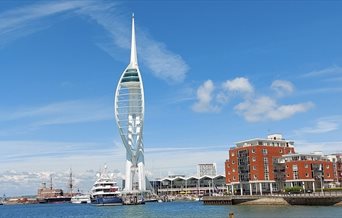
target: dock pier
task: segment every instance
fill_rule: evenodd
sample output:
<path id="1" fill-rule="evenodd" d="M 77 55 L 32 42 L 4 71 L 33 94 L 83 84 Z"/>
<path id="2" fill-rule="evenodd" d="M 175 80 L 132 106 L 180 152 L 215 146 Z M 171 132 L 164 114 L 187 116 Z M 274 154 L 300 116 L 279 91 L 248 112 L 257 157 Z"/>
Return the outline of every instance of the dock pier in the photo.
<path id="1" fill-rule="evenodd" d="M 206 205 L 314 205 L 319 206 L 317 205 L 324 206 L 342 206 L 342 193 L 313 193 L 311 194 L 298 194 L 288 195 L 284 194 L 274 195 L 242 195 L 244 196 L 238 195 L 216 196 L 203 196 L 203 203 Z"/>

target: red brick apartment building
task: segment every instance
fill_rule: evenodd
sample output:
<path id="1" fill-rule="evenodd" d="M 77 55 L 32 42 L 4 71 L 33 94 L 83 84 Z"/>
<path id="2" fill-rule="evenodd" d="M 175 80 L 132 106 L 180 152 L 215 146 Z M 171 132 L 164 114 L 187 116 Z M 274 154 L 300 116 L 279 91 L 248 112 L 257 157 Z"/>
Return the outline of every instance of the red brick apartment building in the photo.
<path id="1" fill-rule="evenodd" d="M 327 158 L 320 154 L 296 154 L 294 148 L 294 141 L 284 140 L 281 134 L 272 134 L 265 139 L 259 138 L 238 142 L 235 147 L 230 148 L 229 153 L 229 158 L 225 163 L 226 183 L 231 193 L 244 194 L 257 194 L 270 193 L 283 190 L 285 187 L 300 186 L 307 190 L 314 190 L 321 187 L 323 183 L 334 182 L 334 172 L 333 163 Z"/>

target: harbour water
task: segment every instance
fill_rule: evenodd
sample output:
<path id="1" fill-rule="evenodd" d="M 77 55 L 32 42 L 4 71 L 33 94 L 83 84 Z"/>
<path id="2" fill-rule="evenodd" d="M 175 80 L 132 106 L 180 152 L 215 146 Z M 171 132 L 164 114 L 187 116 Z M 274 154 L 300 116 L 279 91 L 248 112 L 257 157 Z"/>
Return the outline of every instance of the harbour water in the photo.
<path id="1" fill-rule="evenodd" d="M 237 205 L 215 206 L 203 205 L 203 202 L 176 202 L 156 203 L 146 203 L 145 205 L 127 206 L 117 206 L 99 207 L 92 205 L 83 205 L 67 203 L 55 204 L 39 204 L 17 205 L 6 205 L 0 206 L 0 217 L 36 217 L 79 217 L 98 217 L 102 218 L 117 217 L 129 218 L 133 217 L 137 218 L 148 217 L 146 218 L 189 217 L 204 217 L 202 218 L 228 217 L 229 213 L 233 212 L 236 218 L 295 218 L 333 218 L 341 217 L 342 213 L 342 207 L 330 206 L 247 206 Z"/>

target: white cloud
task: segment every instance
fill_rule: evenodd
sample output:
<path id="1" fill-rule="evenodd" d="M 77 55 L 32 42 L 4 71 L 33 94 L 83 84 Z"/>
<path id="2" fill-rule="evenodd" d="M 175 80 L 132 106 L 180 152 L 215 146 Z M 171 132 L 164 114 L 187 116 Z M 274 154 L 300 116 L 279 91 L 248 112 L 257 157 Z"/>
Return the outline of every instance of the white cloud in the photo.
<path id="1" fill-rule="evenodd" d="M 152 72 L 155 76 L 168 82 L 169 83 L 177 83 L 183 81 L 189 68 L 188 66 L 181 56 L 167 49 L 165 44 L 152 39 L 147 33 L 141 30 L 139 23 L 139 18 L 134 19 L 136 23 L 137 45 L 139 58 Z M 87 7 L 80 9 L 80 13 L 91 17 L 109 33 L 111 39 L 110 42 L 114 42 L 114 46 L 109 45 L 107 44 L 99 43 L 99 46 L 116 59 L 118 55 L 117 47 L 122 48 L 127 50 L 130 49 L 130 27 L 130 23 L 121 21 L 123 16 L 117 14 L 117 7 L 115 12 L 107 7 L 103 8 L 96 5 Z M 125 20 L 129 20 L 126 17 Z"/>
<path id="2" fill-rule="evenodd" d="M 321 133 L 325 133 L 333 131 L 337 129 L 339 125 L 337 123 L 326 121 L 318 121 L 314 127 L 305 128 L 301 130 L 301 132 L 308 133 L 315 133 L 313 134 Z"/>
<path id="3" fill-rule="evenodd" d="M 319 77 L 326 76 L 324 77 L 330 76 L 328 77 L 332 76 L 341 75 L 342 73 L 342 67 L 334 65 L 335 66 L 328 67 L 324 69 L 319 70 L 310 72 L 303 75 L 303 77 Z"/>
<path id="4" fill-rule="evenodd" d="M 13 195 L 34 194 L 42 182 L 49 182 L 49 176 L 53 173 L 54 186 L 60 188 L 67 190 L 67 185 L 69 173 L 69 168 L 72 168 L 75 187 L 86 192 L 90 189 L 95 179 L 96 172 L 100 170 L 105 163 L 109 163 L 110 172 L 114 172 L 119 181 L 123 178 L 125 158 L 125 149 L 118 141 L 108 145 L 104 144 L 84 142 L 60 142 L 38 141 L 0 141 L 0 148 L 2 148 L 2 152 L 0 156 L 0 162 L 3 169 L 8 169 L 0 173 L 0 193 L 6 193 L 7 196 Z M 166 172 L 171 172 L 181 174 L 192 175 L 196 175 L 196 167 L 198 163 L 209 163 L 216 162 L 219 174 L 224 172 L 224 162 L 227 156 L 227 147 L 223 145 L 221 146 L 198 147 L 194 146 L 168 147 L 145 147 L 145 162 L 148 173 L 150 179 L 167 176 Z M 57 171 L 54 169 L 65 169 L 61 171 Z M 168 156 L 167 160 L 164 156 Z"/>
<path id="5" fill-rule="evenodd" d="M 101 143 L 93 142 L 74 142 L 52 141 L 0 141 L 0 147 L 2 152 L 0 154 L 0 161 L 2 169 L 8 171 L 4 172 L 0 172 L 0 193 L 5 193 L 9 195 L 32 194 L 36 194 L 37 189 L 44 180 L 52 173 L 53 173 L 55 187 L 66 189 L 66 185 L 68 181 L 67 175 L 70 167 L 73 170 L 76 187 L 84 191 L 88 191 L 95 180 L 95 171 L 98 171 L 105 163 L 109 163 L 110 169 L 115 169 L 119 178 L 121 179 L 125 161 L 125 151 L 123 146 L 118 142 L 105 142 Z M 11 171 L 16 171 L 15 176 L 8 176 Z M 26 179 L 27 175 L 36 179 L 32 180 Z M 64 172 L 60 172 L 55 169 L 64 169 Z M 113 165 L 113 158 L 115 161 Z"/>
<path id="6" fill-rule="evenodd" d="M 304 141 L 298 140 L 297 140 L 295 145 L 296 147 L 295 148 L 296 152 L 301 153 L 310 153 L 316 151 L 323 151 L 325 155 L 326 154 L 332 154 L 341 153 L 342 151 L 341 147 L 342 143 L 342 141 L 324 141 L 320 142 L 310 141 L 302 140 Z"/>
<path id="7" fill-rule="evenodd" d="M 5 111 L 0 111 L 0 121 L 6 124 L 6 128 L 0 129 L 0 135 L 16 135 L 38 130 L 39 129 L 44 126 L 55 125 L 61 125 L 81 123 L 105 121 L 108 120 L 114 120 L 114 117 L 111 104 L 112 100 L 107 98 L 99 98 L 97 99 L 86 99 L 72 100 L 61 102 L 56 102 L 41 106 L 21 108 L 12 108 Z"/>
<path id="8" fill-rule="evenodd" d="M 261 96 L 253 99 L 248 99 L 241 103 L 235 106 L 235 110 L 240 114 L 244 116 L 245 119 L 249 122 L 255 122 L 271 120 L 273 121 L 285 119 L 290 117 L 300 112 L 304 112 L 308 110 L 313 107 L 313 103 L 310 102 L 297 104 L 287 105 L 278 105 L 275 100 L 269 97 L 265 96 Z"/>
<path id="9" fill-rule="evenodd" d="M 54 15 L 62 15 L 69 12 L 69 15 L 79 15 L 85 17 L 91 18 L 104 28 L 110 37 L 109 44 L 101 43 L 96 43 L 103 49 L 111 55 L 119 60 L 123 60 L 120 49 L 128 50 L 130 47 L 130 24 L 127 22 L 123 22 L 117 3 L 102 1 L 66 1 L 42 3 L 35 4 L 25 7 L 20 8 L 0 14 L 0 47 L 14 40 L 41 30 L 52 25 L 52 19 L 46 20 L 46 18 L 50 18 Z M 165 44 L 152 39 L 146 33 L 142 32 L 137 27 L 137 34 L 138 52 L 141 57 L 142 63 L 146 65 L 152 72 L 155 76 L 170 83 L 181 82 L 185 79 L 186 74 L 189 68 L 181 56 L 172 52 L 166 48 Z M 127 16 L 125 20 L 129 20 Z"/>
<path id="10" fill-rule="evenodd" d="M 317 134 L 326 133 L 337 130 L 340 126 L 342 122 L 342 116 L 338 115 L 339 116 L 334 116 L 324 117 L 319 119 L 315 121 L 315 124 L 309 127 L 302 128 L 295 131 L 296 134 Z"/>
<path id="11" fill-rule="evenodd" d="M 227 158 L 227 148 L 224 146 L 209 146 L 205 147 L 187 146 L 189 147 L 167 148 L 151 148 L 155 152 L 150 152 L 148 148 L 145 153 L 146 161 L 146 168 L 151 171 L 153 177 L 162 177 L 167 176 L 166 172 L 171 172 L 175 174 L 185 174 L 189 176 L 196 174 L 196 170 L 197 164 L 202 163 L 216 163 L 218 167 L 218 173 L 220 174 L 224 172 L 224 162 Z M 168 156 L 167 160 L 163 157 Z"/>
<path id="12" fill-rule="evenodd" d="M 164 80 L 170 83 L 175 82 L 182 82 L 185 78 L 186 74 L 189 69 L 188 65 L 185 62 L 180 55 L 175 54 L 168 50 L 167 50 L 165 45 L 161 43 L 155 42 L 149 39 L 143 39 L 141 44 L 141 49 L 142 59 L 147 66 L 151 69 L 155 76 Z"/>
<path id="13" fill-rule="evenodd" d="M 273 89 L 277 94 L 280 97 L 290 94 L 294 91 L 294 86 L 290 81 L 280 80 L 274 80 L 271 85 L 271 89 Z"/>
<path id="14" fill-rule="evenodd" d="M 307 111 L 315 105 L 310 102 L 294 104 L 282 105 L 278 103 L 276 98 L 272 98 L 268 96 L 259 96 L 255 91 L 252 85 L 247 78 L 241 77 L 237 77 L 237 78 L 225 81 L 219 89 L 215 91 L 214 83 L 210 80 L 208 80 L 197 89 L 197 102 L 194 104 L 192 109 L 196 112 L 219 112 L 223 106 L 227 104 L 232 97 L 242 97 L 243 101 L 237 104 L 234 108 L 236 112 L 244 117 L 249 122 L 257 122 L 269 120 L 274 121 L 286 119 L 298 113 Z M 287 94 L 293 92 L 294 88 L 291 82 L 283 80 L 277 80 L 272 83 L 271 88 L 277 92 L 279 97 Z M 237 94 L 243 94 L 241 95 L 235 95 Z"/>
<path id="15" fill-rule="evenodd" d="M 14 40 L 27 35 L 31 34 L 44 28 L 50 24 L 42 22 L 41 19 L 60 13 L 65 12 L 76 10 L 82 7 L 85 7 L 91 3 L 90 1 L 61 1 L 59 2 L 52 2 L 32 5 L 17 9 L 5 12 L 0 15 L 0 47 Z"/>
<path id="16" fill-rule="evenodd" d="M 213 96 L 213 92 L 215 88 L 213 82 L 210 80 L 206 80 L 197 90 L 197 101 L 192 107 L 192 109 L 196 112 L 218 112 L 220 107 L 212 105 Z"/>
<path id="17" fill-rule="evenodd" d="M 242 77 L 238 77 L 232 80 L 228 80 L 222 84 L 224 90 L 230 91 L 235 92 L 233 91 L 244 93 L 252 93 L 254 90 L 253 86 L 252 86 L 247 78 Z"/>
<path id="18" fill-rule="evenodd" d="M 337 93 L 342 92 L 342 88 L 340 87 L 330 87 L 326 88 L 317 88 L 309 90 L 301 91 L 300 94 L 305 95 L 321 94 L 330 93 Z"/>
<path id="19" fill-rule="evenodd" d="M 2 197 L 3 192 L 8 197 L 12 196 L 31 195 L 36 195 L 38 188 L 42 187 L 42 183 L 45 183 L 48 188 L 50 185 L 50 176 L 52 176 L 53 188 L 60 188 L 64 190 L 64 192 L 69 192 L 68 185 L 70 172 L 68 168 L 63 171 L 57 171 L 53 170 L 45 171 L 39 171 L 7 170 L 0 173 L 0 184 L 1 182 L 0 191 Z M 81 191 L 85 193 L 89 192 L 92 185 L 96 179 L 96 172 L 98 171 L 93 169 L 84 171 L 76 171 L 72 168 L 73 176 L 73 192 Z M 116 174 L 114 170 L 114 174 L 119 178 L 121 173 L 117 173 Z M 113 172 L 112 168 L 109 168 L 110 172 Z"/>

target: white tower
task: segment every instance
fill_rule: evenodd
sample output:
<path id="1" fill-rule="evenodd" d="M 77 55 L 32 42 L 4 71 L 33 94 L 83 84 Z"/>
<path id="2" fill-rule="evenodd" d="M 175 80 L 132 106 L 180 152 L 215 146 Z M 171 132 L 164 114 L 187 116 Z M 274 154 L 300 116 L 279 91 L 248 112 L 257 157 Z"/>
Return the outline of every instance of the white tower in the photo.
<path id="1" fill-rule="evenodd" d="M 124 190 L 127 192 L 135 191 L 146 192 L 146 182 L 144 168 L 144 155 L 143 138 L 142 131 L 143 133 L 144 110 L 144 94 L 142 78 L 138 67 L 136 43 L 135 36 L 134 15 L 132 17 L 132 28 L 131 51 L 130 62 L 129 64 L 122 74 L 116 89 L 114 107 L 115 113 L 115 117 L 122 141 L 126 149 L 126 173 L 125 186 Z"/>

